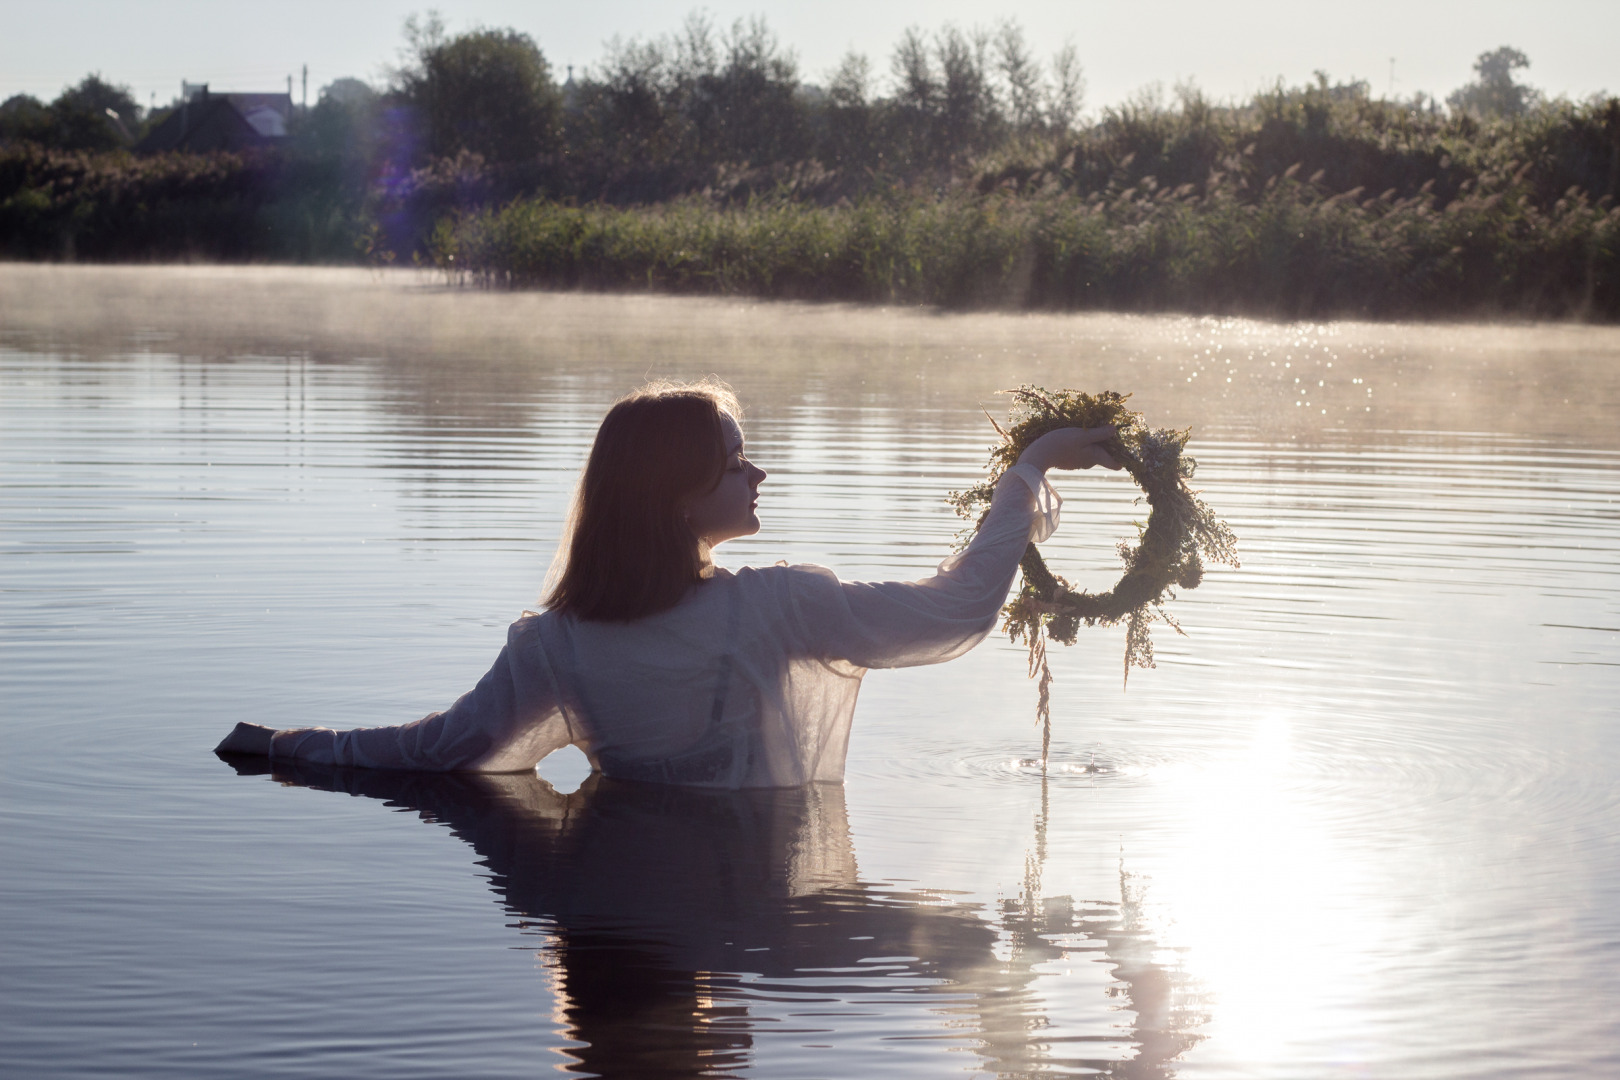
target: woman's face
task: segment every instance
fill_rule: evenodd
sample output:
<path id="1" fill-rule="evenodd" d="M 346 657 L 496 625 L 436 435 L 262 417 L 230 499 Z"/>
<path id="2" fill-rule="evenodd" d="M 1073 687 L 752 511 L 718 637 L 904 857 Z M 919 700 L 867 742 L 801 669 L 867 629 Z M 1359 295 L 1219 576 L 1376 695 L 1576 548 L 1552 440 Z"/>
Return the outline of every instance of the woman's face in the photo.
<path id="1" fill-rule="evenodd" d="M 719 483 L 712 490 L 689 499 L 685 507 L 686 519 L 694 534 L 712 547 L 726 540 L 756 533 L 761 526 L 755 510 L 759 485 L 767 474 L 747 460 L 743 453 L 744 441 L 740 427 L 732 417 L 722 414 L 721 418 L 726 455 Z"/>

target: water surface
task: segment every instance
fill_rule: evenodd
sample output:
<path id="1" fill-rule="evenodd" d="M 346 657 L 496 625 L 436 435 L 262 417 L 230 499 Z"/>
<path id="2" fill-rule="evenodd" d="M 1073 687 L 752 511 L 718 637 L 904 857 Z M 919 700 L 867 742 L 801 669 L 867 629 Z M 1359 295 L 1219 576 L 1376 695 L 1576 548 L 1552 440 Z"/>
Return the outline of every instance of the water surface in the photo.
<path id="1" fill-rule="evenodd" d="M 514 1076 L 534 1073 L 801 1076 L 1096 1074 L 1142 1077 L 1609 1076 L 1620 1066 L 1620 739 L 1612 722 L 1620 665 L 1620 332 L 1592 328 L 1263 323 L 1166 317 L 969 315 L 662 298 L 455 292 L 416 277 L 326 271 L 0 267 L 0 866 L 0 1064 L 28 1076 Z M 852 578 L 926 575 L 958 528 L 942 496 L 978 475 L 1003 387 L 1024 383 L 1126 391 L 1155 424 L 1192 427 L 1198 486 L 1238 532 L 1244 561 L 1174 604 L 1188 637 L 1157 633 L 1159 666 L 1122 684 L 1120 631 L 1092 630 L 1055 655 L 1054 762 L 1043 778 L 1023 655 L 1000 636 L 951 665 L 867 677 L 843 788 L 703 797 L 588 781 L 577 754 L 555 756 L 531 779 L 407 778 L 312 772 L 240 777 L 208 752 L 231 723 L 391 724 L 443 706 L 477 679 L 541 584 L 584 448 L 606 403 L 646 377 L 715 374 L 738 388 L 753 456 L 767 470 L 760 535 L 722 548 L 722 562 L 816 561 Z M 1118 576 L 1113 546 L 1142 514 L 1128 478 L 1087 474 L 1064 479 L 1065 526 L 1046 550 L 1055 567 L 1097 588 Z"/>

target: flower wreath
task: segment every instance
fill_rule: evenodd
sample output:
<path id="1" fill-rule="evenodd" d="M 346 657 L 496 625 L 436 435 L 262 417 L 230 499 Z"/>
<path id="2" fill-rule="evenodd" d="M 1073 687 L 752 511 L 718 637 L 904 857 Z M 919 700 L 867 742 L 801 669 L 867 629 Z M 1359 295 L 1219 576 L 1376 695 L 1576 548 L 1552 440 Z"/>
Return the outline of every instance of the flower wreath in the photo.
<path id="1" fill-rule="evenodd" d="M 1048 567 L 1036 544 L 1030 543 L 1021 561 L 1022 585 L 1004 609 L 1004 628 L 1013 641 L 1028 642 L 1030 677 L 1040 676 L 1037 718 L 1043 722 L 1042 764 L 1046 763 L 1050 741 L 1050 674 L 1045 639 L 1073 645 L 1080 624 L 1110 626 L 1126 622 L 1125 679 L 1132 667 L 1155 667 L 1149 625 L 1158 619 L 1184 634 L 1163 604 L 1175 597 L 1174 587 L 1197 588 L 1207 561 L 1238 567 L 1236 539 L 1230 528 L 1187 486 L 1197 464 L 1184 450 L 1190 431 L 1148 428 L 1141 414 L 1126 408 L 1126 396 L 1109 390 L 1095 396 L 1072 390 L 1049 391 L 1027 384 L 1007 392 L 1016 400 L 1006 429 L 991 419 L 1002 441 L 990 451 L 988 480 L 948 497 L 960 516 L 976 522 L 962 540 L 969 540 L 987 512 L 998 479 L 1038 437 L 1058 428 L 1116 426 L 1119 431 L 1100 445 L 1133 477 L 1151 508 L 1146 526 L 1138 525 L 1138 542 L 1121 541 L 1118 546 L 1125 572 L 1113 588 L 1101 593 L 1078 592 Z"/>

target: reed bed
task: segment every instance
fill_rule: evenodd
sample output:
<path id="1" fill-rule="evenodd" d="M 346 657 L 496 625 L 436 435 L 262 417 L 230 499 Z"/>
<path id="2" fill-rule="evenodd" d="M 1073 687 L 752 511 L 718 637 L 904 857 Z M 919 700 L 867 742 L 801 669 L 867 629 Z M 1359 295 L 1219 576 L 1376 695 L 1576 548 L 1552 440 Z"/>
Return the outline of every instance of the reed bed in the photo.
<path id="1" fill-rule="evenodd" d="M 1223 177 L 1171 189 L 1142 187 L 1088 197 L 1065 191 L 874 195 L 830 207 L 771 197 L 728 207 L 697 198 L 640 208 L 568 205 L 539 198 L 442 220 L 428 247 L 435 266 L 482 284 L 601 289 L 638 288 L 781 298 L 981 307 L 1235 312 L 1282 317 L 1508 315 L 1620 319 L 1620 211 L 1573 190 L 1544 209 L 1529 198 L 1523 168 L 1486 175 L 1447 201 L 1426 190 L 1405 198 L 1355 189 L 1337 193 L 1290 173 L 1255 196 Z"/>

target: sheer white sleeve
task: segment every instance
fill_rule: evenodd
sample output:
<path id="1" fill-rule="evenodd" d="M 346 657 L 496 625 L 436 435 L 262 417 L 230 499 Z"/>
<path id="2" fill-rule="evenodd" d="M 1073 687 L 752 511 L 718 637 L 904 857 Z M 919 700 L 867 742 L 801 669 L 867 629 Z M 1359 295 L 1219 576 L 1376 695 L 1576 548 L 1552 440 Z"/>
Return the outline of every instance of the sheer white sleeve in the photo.
<path id="1" fill-rule="evenodd" d="M 797 577 L 794 601 L 806 640 L 825 659 L 844 660 L 862 667 L 898 667 L 942 662 L 963 654 L 992 630 L 1027 544 L 1047 539 L 1057 526 L 1061 500 L 1039 469 L 1021 464 L 1008 471 L 999 482 L 990 509 L 969 547 L 941 563 L 933 577 L 914 582 L 840 582 L 829 572 L 811 568 Z"/>
<path id="2" fill-rule="evenodd" d="M 485 677 L 449 708 L 404 725 L 336 731 L 324 727 L 278 731 L 271 744 L 271 760 L 296 759 L 320 764 L 402 770 L 503 772 L 532 769 L 541 758 L 573 741 L 568 724 L 555 703 L 555 690 L 543 657 L 533 655 L 540 646 L 527 618 L 511 625 L 508 642 Z"/>

